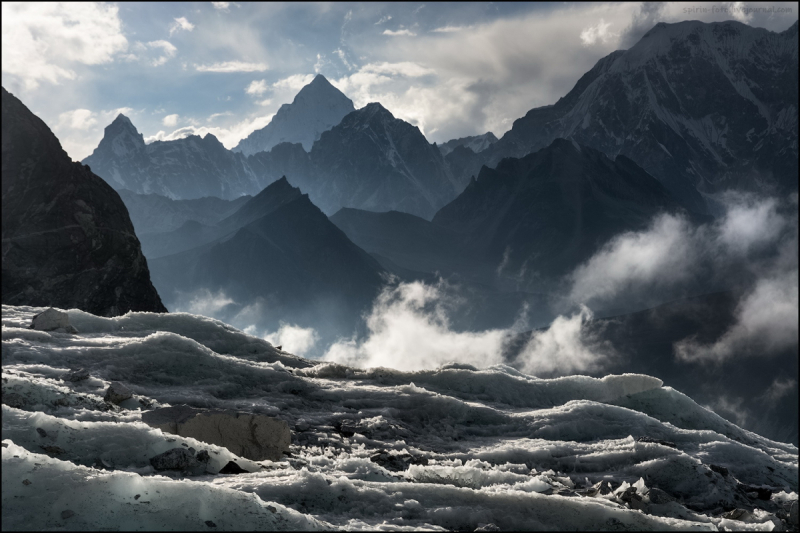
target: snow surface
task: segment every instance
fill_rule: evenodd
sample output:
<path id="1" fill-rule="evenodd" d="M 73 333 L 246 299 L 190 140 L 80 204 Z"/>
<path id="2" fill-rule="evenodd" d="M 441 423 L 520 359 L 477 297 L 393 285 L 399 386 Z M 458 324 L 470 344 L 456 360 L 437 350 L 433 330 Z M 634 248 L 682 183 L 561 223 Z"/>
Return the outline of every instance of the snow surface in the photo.
<path id="1" fill-rule="evenodd" d="M 362 369 L 298 358 L 216 320 L 188 314 L 129 313 L 119 318 L 100 318 L 78 310 L 67 311 L 77 334 L 28 330 L 31 318 L 44 308 L 2 306 L 2 529 L 346 530 L 473 530 L 477 528 L 587 530 L 771 530 L 782 527 L 798 492 L 798 448 L 743 431 L 652 377 L 628 374 L 599 379 L 581 376 L 542 380 L 501 365 L 481 370 L 458 363 L 432 370 L 404 372 L 388 368 Z M 291 455 L 278 462 L 245 460 L 218 446 L 164 433 L 141 422 L 142 410 L 181 403 L 262 413 L 286 419 L 293 431 Z M 208 451 L 211 458 L 205 471 L 155 472 L 148 459 L 176 446 Z M 128 386 L 136 395 L 118 407 L 103 401 L 103 392 L 113 380 Z M 86 369 L 91 377 L 82 381 L 62 381 L 65 372 Z M 232 459 L 250 474 L 217 474 Z M 387 469 L 388 463 L 370 460 L 379 451 L 405 467 Z M 736 521 L 723 513 L 735 508 L 750 511 Z M 592 490 L 593 484 L 609 481 L 612 492 Z M 768 499 L 758 499 L 758 488 L 767 489 Z M 638 498 L 627 497 L 634 486 Z M 668 495 L 657 498 L 656 487 Z"/>

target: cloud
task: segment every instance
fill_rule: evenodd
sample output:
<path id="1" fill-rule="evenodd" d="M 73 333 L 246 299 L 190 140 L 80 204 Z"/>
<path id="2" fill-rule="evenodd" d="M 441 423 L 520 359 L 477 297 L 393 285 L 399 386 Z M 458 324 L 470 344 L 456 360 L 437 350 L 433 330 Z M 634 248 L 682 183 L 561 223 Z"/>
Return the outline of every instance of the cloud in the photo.
<path id="1" fill-rule="evenodd" d="M 255 80 L 251 82 L 245 90 L 247 94 L 260 96 L 269 89 L 266 81 L 262 79 L 263 80 Z"/>
<path id="2" fill-rule="evenodd" d="M 65 112 L 60 114 L 57 127 L 62 128 L 67 128 L 77 130 L 87 130 L 98 123 L 92 111 L 87 109 L 76 109 L 74 110 Z"/>
<path id="3" fill-rule="evenodd" d="M 213 317 L 216 314 L 229 305 L 234 304 L 234 300 L 230 298 L 222 291 L 214 293 L 207 289 L 202 289 L 193 293 L 189 298 L 188 303 L 176 307 L 175 312 L 185 312 Z"/>
<path id="4" fill-rule="evenodd" d="M 211 2 L 214 9 L 222 11 L 228 11 L 231 3 L 229 2 Z"/>
<path id="5" fill-rule="evenodd" d="M 267 64 L 263 63 L 254 63 L 239 61 L 228 61 L 226 62 L 221 62 L 208 65 L 196 65 L 196 70 L 202 72 L 217 72 L 221 73 L 244 72 L 262 72 L 268 70 Z"/>
<path id="6" fill-rule="evenodd" d="M 619 34 L 609 31 L 612 23 L 606 23 L 602 17 L 598 23 L 583 30 L 580 35 L 581 40 L 584 46 L 590 46 L 595 44 L 598 42 L 607 43 L 617 38 Z"/>
<path id="7" fill-rule="evenodd" d="M 272 84 L 272 89 L 283 90 L 288 90 L 294 92 L 298 91 L 308 84 L 314 79 L 314 75 L 310 74 L 296 74 L 279 80 Z"/>
<path id="8" fill-rule="evenodd" d="M 392 19 L 392 16 L 390 15 L 386 16 L 384 16 L 374 23 L 374 25 L 379 25 L 384 23 L 387 22 Z"/>
<path id="9" fill-rule="evenodd" d="M 626 232 L 612 239 L 584 264 L 579 266 L 570 276 L 571 284 L 570 299 L 575 302 L 607 301 L 624 292 L 648 290 L 661 287 L 667 287 L 686 279 L 692 275 L 691 265 L 696 258 L 696 250 L 692 243 L 694 239 L 694 231 L 688 221 L 681 216 L 665 214 L 656 217 L 648 229 L 640 232 Z"/>
<path id="10" fill-rule="evenodd" d="M 191 125 L 180 128 L 171 132 L 166 132 L 162 130 L 153 135 L 145 137 L 145 142 L 148 144 L 155 141 L 164 141 L 180 139 L 184 138 L 190 135 L 197 135 L 203 137 L 209 133 L 215 136 L 226 148 L 230 149 L 236 146 L 240 140 L 247 136 L 254 131 L 268 125 L 275 113 L 268 115 L 245 119 L 226 127 L 216 126 L 203 126 Z"/>
<path id="11" fill-rule="evenodd" d="M 474 29 L 474 25 L 464 26 L 447 26 L 439 27 L 432 30 L 430 32 L 439 33 L 447 33 L 460 32 L 466 30 Z"/>
<path id="12" fill-rule="evenodd" d="M 504 330 L 492 330 L 480 332 L 455 332 L 450 329 L 447 308 L 454 303 L 446 300 L 440 287 L 416 282 L 387 287 L 376 299 L 366 321 L 369 333 L 366 339 L 341 340 L 329 347 L 323 359 L 358 367 L 375 367 L 382 366 L 405 370 L 432 369 L 454 360 L 480 367 L 485 367 L 502 362 L 501 347 L 509 333 Z"/>
<path id="13" fill-rule="evenodd" d="M 165 116 L 162 120 L 163 125 L 168 127 L 172 127 L 176 126 L 179 119 L 180 118 L 178 114 L 173 114 Z"/>
<path id="14" fill-rule="evenodd" d="M 559 316 L 551 324 L 547 330 L 534 333 L 516 360 L 517 363 L 521 363 L 523 372 L 534 375 L 551 374 L 566 375 L 578 372 L 587 372 L 599 370 L 608 362 L 614 350 L 608 343 L 601 343 L 584 329 L 585 323 L 593 318 L 592 312 L 585 306 L 581 306 L 580 312 L 569 317 Z"/>
<path id="15" fill-rule="evenodd" d="M 394 36 L 416 36 L 416 34 L 410 30 L 406 29 L 401 29 L 394 31 L 387 29 L 382 32 L 383 35 Z"/>
<path id="16" fill-rule="evenodd" d="M 169 32 L 171 36 L 176 32 L 182 30 L 187 31 L 191 31 L 194 29 L 194 25 L 188 21 L 185 17 L 181 17 L 177 18 L 174 18 L 174 21 L 170 28 Z"/>
<path id="17" fill-rule="evenodd" d="M 147 46 L 154 49 L 160 49 L 163 54 L 152 61 L 153 66 L 159 66 L 164 64 L 176 55 L 177 48 L 169 42 L 164 40 L 159 40 L 155 41 L 147 42 Z"/>
<path id="18" fill-rule="evenodd" d="M 118 6 L 98 3 L 18 3 L 2 2 L 2 71 L 19 79 L 26 89 L 35 89 L 44 81 L 57 85 L 63 80 L 75 80 L 78 75 L 74 69 L 78 64 L 93 65 L 108 63 L 114 60 L 115 56 L 128 48 L 128 42 L 123 34 Z"/>
<path id="19" fill-rule="evenodd" d="M 715 342 L 706 344 L 700 343 L 693 337 L 677 342 L 674 348 L 677 359 L 685 362 L 718 363 L 735 356 L 762 356 L 766 357 L 798 345 L 798 273 L 796 269 L 773 278 L 760 279 L 755 286 L 739 303 L 736 310 L 736 323 Z"/>
<path id="20" fill-rule="evenodd" d="M 791 393 L 792 390 L 797 387 L 797 379 L 788 378 L 776 378 L 773 382 L 759 398 L 763 400 L 768 405 L 774 407 L 782 398 Z"/>
<path id="21" fill-rule="evenodd" d="M 283 351 L 302 356 L 309 352 L 309 350 L 313 349 L 319 340 L 319 336 L 313 328 L 307 328 L 281 323 L 279 330 L 273 333 L 266 334 L 262 337 L 274 346 L 281 346 Z"/>

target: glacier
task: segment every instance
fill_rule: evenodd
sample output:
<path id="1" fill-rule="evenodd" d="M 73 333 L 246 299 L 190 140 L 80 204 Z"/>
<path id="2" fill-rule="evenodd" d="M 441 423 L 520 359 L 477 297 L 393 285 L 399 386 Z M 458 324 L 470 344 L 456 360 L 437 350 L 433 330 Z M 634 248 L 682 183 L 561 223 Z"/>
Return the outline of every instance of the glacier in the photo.
<path id="1" fill-rule="evenodd" d="M 74 309 L 66 310 L 77 334 L 29 329 L 31 318 L 45 308 L 2 306 L 2 530 L 78 529 L 181 530 L 596 530 L 734 530 L 767 531 L 797 528 L 798 447 L 772 441 L 730 423 L 654 377 L 632 374 L 541 379 L 500 364 L 481 368 L 457 362 L 423 371 L 357 367 L 300 358 L 217 320 L 187 313 L 160 314 L 137 312 L 107 319 Z M 143 411 L 178 404 L 231 409 L 274 416 L 287 421 L 292 431 L 291 453 L 280 461 L 253 461 L 236 456 L 225 448 L 162 432 L 141 422 Z M 154 471 L 148 458 L 180 446 L 208 451 L 211 459 L 204 472 Z M 103 401 L 103 391 L 116 380 L 133 390 L 135 396 L 116 406 Z M 249 473 L 219 474 L 220 468 L 233 459 Z M 64 374 L 81 369 L 90 373 L 83 381 L 63 380 Z"/>

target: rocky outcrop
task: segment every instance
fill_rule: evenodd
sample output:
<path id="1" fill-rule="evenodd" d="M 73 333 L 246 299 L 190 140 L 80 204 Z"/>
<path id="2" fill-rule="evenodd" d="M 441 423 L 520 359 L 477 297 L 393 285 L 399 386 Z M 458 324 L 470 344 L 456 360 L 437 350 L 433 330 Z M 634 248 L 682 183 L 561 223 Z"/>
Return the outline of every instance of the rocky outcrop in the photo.
<path id="1" fill-rule="evenodd" d="M 101 316 L 115 316 L 131 311 L 167 312 L 151 282 L 148 267 L 124 204 L 117 193 L 86 166 L 71 161 L 50 129 L 15 97 L 2 88 L 2 303 L 14 305 L 52 306 L 64 309 L 76 308 Z"/>
<path id="2" fill-rule="evenodd" d="M 225 447 L 236 455 L 257 461 L 266 460 L 278 461 L 283 457 L 283 453 L 288 451 L 291 440 L 291 434 L 287 423 L 282 420 L 262 415 L 222 410 L 208 410 L 198 409 L 187 406 L 163 408 L 143 413 L 142 418 L 143 422 L 162 431 L 186 437 L 191 437 L 204 442 Z"/>
<path id="3" fill-rule="evenodd" d="M 72 333 L 77 333 L 77 330 L 69 323 L 69 315 L 65 312 L 53 308 L 49 308 L 43 312 L 38 314 L 33 317 L 30 329 L 42 331 L 56 331 Z"/>

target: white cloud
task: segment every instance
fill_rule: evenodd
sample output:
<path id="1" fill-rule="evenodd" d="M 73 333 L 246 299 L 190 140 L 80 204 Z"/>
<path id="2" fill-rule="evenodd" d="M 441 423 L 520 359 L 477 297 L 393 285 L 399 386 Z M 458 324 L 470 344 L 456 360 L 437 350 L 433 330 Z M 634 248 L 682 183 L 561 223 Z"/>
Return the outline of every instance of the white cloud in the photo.
<path id="1" fill-rule="evenodd" d="M 117 5 L 86 3 L 20 3 L 2 2 L 2 71 L 18 78 L 27 89 L 35 89 L 43 81 L 56 84 L 65 79 L 71 80 L 77 77 L 74 67 L 79 64 L 94 65 L 111 62 L 117 54 L 126 50 L 129 44 L 123 33 Z"/>
<path id="2" fill-rule="evenodd" d="M 430 30 L 435 33 L 450 33 L 473 29 L 474 27 L 473 25 L 465 26 L 451 26 L 446 26 L 441 27 Z"/>
<path id="3" fill-rule="evenodd" d="M 302 356 L 314 347 L 319 340 L 319 336 L 313 328 L 305 328 L 298 326 L 281 323 L 278 331 L 263 336 L 263 338 L 269 342 L 274 346 L 281 346 L 283 351 Z"/>
<path id="4" fill-rule="evenodd" d="M 234 303 L 234 300 L 230 298 L 222 291 L 214 293 L 207 289 L 202 289 L 197 291 L 193 294 L 184 308 L 179 307 L 175 309 L 175 312 L 185 312 L 212 317 L 227 306 Z"/>
<path id="5" fill-rule="evenodd" d="M 76 109 L 74 110 L 60 113 L 57 128 L 67 128 L 77 130 L 87 130 L 98 123 L 92 111 L 87 109 Z"/>
<path id="6" fill-rule="evenodd" d="M 177 18 L 174 18 L 174 21 L 170 28 L 169 34 L 172 35 L 179 30 L 190 31 L 194 30 L 194 25 L 188 21 L 185 17 L 181 17 Z"/>
<path id="7" fill-rule="evenodd" d="M 575 302 L 607 301 L 624 292 L 645 290 L 672 285 L 691 276 L 692 272 L 690 266 L 695 259 L 696 251 L 693 242 L 693 228 L 683 217 L 671 215 L 661 215 L 656 218 L 647 230 L 640 232 L 626 232 L 614 238 L 606 244 L 587 262 L 576 269 L 571 275 L 572 287 L 569 298 Z"/>
<path id="8" fill-rule="evenodd" d="M 386 288 L 377 298 L 367 319 L 369 335 L 364 341 L 342 340 L 329 347 L 323 359 L 358 367 L 375 367 L 382 366 L 405 370 L 432 369 L 454 360 L 480 367 L 485 367 L 502 362 L 501 347 L 509 332 L 502 330 L 492 330 L 481 332 L 455 332 L 450 330 L 444 298 L 440 288 L 419 282 L 414 282 Z"/>
<path id="9" fill-rule="evenodd" d="M 557 317 L 545 331 L 535 332 L 516 360 L 522 364 L 522 371 L 531 375 L 548 374 L 556 374 L 565 375 L 580 372 L 594 371 L 600 369 L 608 360 L 612 348 L 608 345 L 601 345 L 584 330 L 583 325 L 594 316 L 587 307 L 581 306 L 580 312 L 568 318 L 563 316 Z"/>
<path id="10" fill-rule="evenodd" d="M 728 207 L 724 217 L 720 224 L 718 238 L 721 244 L 733 252 L 740 254 L 745 254 L 756 248 L 762 247 L 773 242 L 777 239 L 787 222 L 777 211 L 778 204 L 775 199 L 760 199 L 755 196 L 729 193 L 725 198 Z"/>
<path id="11" fill-rule="evenodd" d="M 153 66 L 159 66 L 164 64 L 176 55 L 177 48 L 169 42 L 164 40 L 158 40 L 146 43 L 148 47 L 161 50 L 161 56 L 152 61 Z"/>
<path id="12" fill-rule="evenodd" d="M 611 22 L 607 23 L 602 17 L 597 24 L 588 27 L 581 32 L 580 38 L 584 46 L 590 46 L 595 44 L 598 42 L 607 43 L 617 39 L 619 37 L 619 33 L 612 32 L 608 29 L 611 27 Z"/>
<path id="13" fill-rule="evenodd" d="M 239 61 L 229 61 L 227 62 L 222 62 L 209 65 L 196 65 L 196 70 L 202 72 L 217 72 L 221 73 L 242 72 L 262 72 L 268 69 L 267 63 L 254 63 Z"/>
<path id="14" fill-rule="evenodd" d="M 374 25 L 379 25 L 384 23 L 387 22 L 392 19 L 392 16 L 390 15 L 386 15 L 388 16 L 384 16 L 376 22 L 375 21 Z"/>
<path id="15" fill-rule="evenodd" d="M 222 11 L 228 11 L 229 7 L 231 3 L 229 2 L 211 2 L 214 9 Z"/>
<path id="16" fill-rule="evenodd" d="M 789 394 L 797 385 L 797 381 L 798 380 L 786 377 L 784 378 L 776 378 L 773 382 L 760 397 L 763 400 L 769 405 L 774 406 L 785 396 Z"/>
<path id="17" fill-rule="evenodd" d="M 251 82 L 245 90 L 247 94 L 260 96 L 269 89 L 266 81 L 262 79 L 263 80 L 255 80 Z"/>
<path id="18" fill-rule="evenodd" d="M 685 339 L 675 344 L 675 352 L 678 359 L 688 362 L 720 362 L 735 356 L 769 356 L 779 351 L 789 349 L 798 344 L 798 273 L 796 269 L 778 276 L 759 280 L 754 287 L 738 305 L 736 312 L 736 323 L 715 342 L 708 344 L 699 343 L 693 338 Z"/>
<path id="19" fill-rule="evenodd" d="M 314 75 L 310 74 L 297 74 L 279 80 L 271 85 L 273 89 L 282 90 L 288 90 L 294 92 L 298 91 L 308 84 L 314 79 Z"/>
<path id="20" fill-rule="evenodd" d="M 383 35 L 394 36 L 416 36 L 416 34 L 410 30 L 406 29 L 401 29 L 394 31 L 387 29 L 383 31 Z"/>
<path id="21" fill-rule="evenodd" d="M 177 125 L 179 118 L 180 118 L 178 114 L 172 114 L 165 116 L 162 120 L 162 124 L 165 126 L 169 127 L 173 127 Z"/>
<path id="22" fill-rule="evenodd" d="M 203 137 L 209 133 L 215 136 L 226 148 L 230 149 L 237 145 L 239 141 L 254 131 L 262 128 L 270 122 L 274 114 L 245 119 L 231 125 L 225 127 L 219 126 L 205 126 L 191 125 L 180 128 L 171 132 L 159 131 L 153 135 L 145 137 L 145 142 L 148 144 L 155 141 L 163 141 L 174 140 L 184 138 L 190 135 L 197 135 Z"/>

